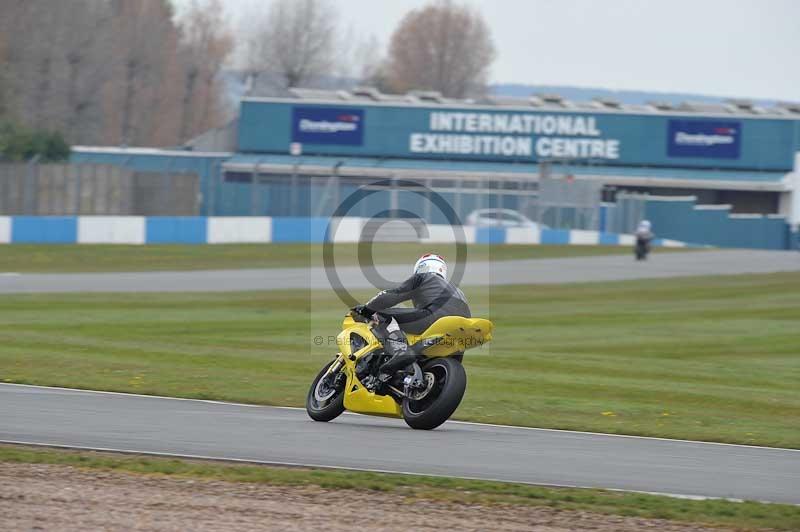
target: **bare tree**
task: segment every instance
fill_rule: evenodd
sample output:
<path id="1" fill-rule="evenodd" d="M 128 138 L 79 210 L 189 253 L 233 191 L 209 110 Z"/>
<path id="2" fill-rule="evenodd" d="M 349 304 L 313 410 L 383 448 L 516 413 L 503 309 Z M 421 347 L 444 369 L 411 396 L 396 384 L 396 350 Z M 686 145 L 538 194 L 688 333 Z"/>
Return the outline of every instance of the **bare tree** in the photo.
<path id="1" fill-rule="evenodd" d="M 136 0 L 112 0 L 113 14 L 111 25 L 114 31 L 113 53 L 115 70 L 113 88 L 107 93 L 117 111 L 119 120 L 108 121 L 109 129 L 108 134 L 118 142 L 127 145 L 141 145 L 153 138 L 154 131 L 162 129 L 167 116 L 158 113 L 164 109 L 169 92 L 164 90 L 167 86 L 168 65 L 178 46 L 179 35 L 173 23 L 171 5 L 165 0 L 154 0 L 143 2 Z"/>
<path id="2" fill-rule="evenodd" d="M 8 90 L 15 95 L 14 107 L 11 114 L 18 120 L 27 120 L 29 125 L 38 126 L 44 122 L 43 117 L 47 113 L 49 101 L 43 101 L 40 105 L 36 105 L 36 99 L 49 97 L 51 86 L 51 70 L 55 48 L 54 43 L 40 37 L 55 30 L 56 10 L 48 13 L 43 9 L 41 3 L 4 0 L 2 8 L 2 27 L 0 33 L 5 37 L 6 51 L 6 61 L 5 68 L 9 85 Z"/>
<path id="3" fill-rule="evenodd" d="M 9 92 L 8 87 L 9 81 L 7 78 L 7 74 L 10 69 L 8 63 L 7 53 L 8 45 L 6 39 L 7 39 L 7 35 L 4 29 L 4 25 L 0 25 L 0 125 L 4 120 L 8 119 L 9 112 L 8 108 L 9 108 L 8 96 Z"/>
<path id="4" fill-rule="evenodd" d="M 69 11 L 64 13 L 61 22 L 59 37 L 61 53 L 60 60 L 62 67 L 61 78 L 56 95 L 59 100 L 58 122 L 61 129 L 66 132 L 71 140 L 99 141 L 102 119 L 100 100 L 103 86 L 109 82 L 113 73 L 112 58 L 109 52 L 111 11 L 104 5 L 93 0 L 74 0 L 69 6 Z"/>
<path id="5" fill-rule="evenodd" d="M 285 88 L 310 84 L 323 76 L 333 74 L 336 57 L 336 36 L 338 29 L 338 17 L 331 0 L 276 0 L 269 10 L 265 19 L 256 23 L 246 44 L 248 50 L 246 60 L 248 70 L 255 73 L 264 72 L 278 77 Z"/>
<path id="6" fill-rule="evenodd" d="M 385 73 L 385 65 L 386 61 L 383 46 L 374 34 L 360 35 L 351 28 L 339 48 L 339 60 L 337 75 L 342 78 L 343 82 L 355 83 L 359 85 L 375 87 L 381 90 L 389 90 Z"/>
<path id="7" fill-rule="evenodd" d="M 223 65 L 233 49 L 233 39 L 225 24 L 220 0 L 208 0 L 204 2 L 192 0 L 187 13 L 181 23 L 183 37 L 181 55 L 184 65 L 182 105 L 182 114 L 180 136 L 184 140 L 217 124 L 223 113 L 222 89 L 220 75 Z"/>
<path id="8" fill-rule="evenodd" d="M 0 39 L 6 38 L 6 61 L 2 69 L 6 76 L 9 94 L 13 94 L 13 101 L 7 101 L 7 114 L 28 127 L 61 130 L 71 142 L 99 142 L 103 131 L 103 123 L 101 99 L 102 89 L 109 80 L 113 71 L 110 50 L 110 3 L 100 0 L 75 0 L 53 3 L 46 0 L 0 0 Z"/>
<path id="9" fill-rule="evenodd" d="M 456 4 L 449 0 L 439 0 L 420 9 L 409 12 L 400 23 L 391 38 L 387 68 L 389 83 L 395 91 L 402 92 L 415 89 L 440 91 L 444 96 L 460 98 L 485 92 L 490 67 L 495 57 L 495 49 L 489 28 L 481 14 L 464 5 Z"/>
<path id="10" fill-rule="evenodd" d="M 11 69 L 8 56 L 9 52 L 9 44 L 10 33 L 9 28 L 10 22 L 9 17 L 13 15 L 12 9 L 17 6 L 9 0 L 0 0 L 0 12 L 4 13 L 4 17 L 0 17 L 0 125 L 10 117 L 10 104 L 9 100 L 10 90 L 9 86 L 10 82 L 8 75 Z"/>
<path id="11" fill-rule="evenodd" d="M 170 0 L 0 0 L 0 118 L 10 117 L 27 127 L 62 131 L 70 142 L 92 144 L 175 145 L 208 128 L 218 125 L 222 89 L 218 74 L 232 44 L 222 29 L 219 1 L 211 0 L 198 1 L 181 26 L 175 18 Z"/>

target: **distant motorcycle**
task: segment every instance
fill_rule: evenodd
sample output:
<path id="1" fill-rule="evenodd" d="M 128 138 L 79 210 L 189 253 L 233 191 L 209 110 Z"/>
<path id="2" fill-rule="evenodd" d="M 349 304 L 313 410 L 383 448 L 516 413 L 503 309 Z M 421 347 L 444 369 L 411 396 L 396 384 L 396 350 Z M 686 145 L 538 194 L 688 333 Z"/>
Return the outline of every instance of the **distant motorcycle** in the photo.
<path id="1" fill-rule="evenodd" d="M 637 237 L 635 247 L 635 256 L 637 261 L 646 260 L 651 248 L 651 239 L 643 237 Z"/>
<path id="2" fill-rule="evenodd" d="M 379 379 L 379 369 L 391 356 L 386 354 L 382 345 L 362 316 L 351 312 L 345 318 L 337 341 L 340 351 L 332 362 L 326 363 L 314 380 L 307 395 L 306 408 L 310 417 L 316 421 L 330 421 L 346 410 L 369 415 L 403 418 L 411 428 L 427 430 L 434 429 L 449 419 L 461 402 L 466 386 L 466 374 L 461 362 L 464 351 L 491 341 L 494 325 L 487 319 L 449 316 L 439 319 L 420 335 L 408 334 L 409 348 L 416 356 L 416 361 L 406 368 L 399 370 L 386 382 Z"/>
<path id="3" fill-rule="evenodd" d="M 642 220 L 638 225 L 635 232 L 636 242 L 634 249 L 636 260 L 641 261 L 646 260 L 650 252 L 651 242 L 654 237 L 652 230 L 652 223 L 648 220 Z"/>

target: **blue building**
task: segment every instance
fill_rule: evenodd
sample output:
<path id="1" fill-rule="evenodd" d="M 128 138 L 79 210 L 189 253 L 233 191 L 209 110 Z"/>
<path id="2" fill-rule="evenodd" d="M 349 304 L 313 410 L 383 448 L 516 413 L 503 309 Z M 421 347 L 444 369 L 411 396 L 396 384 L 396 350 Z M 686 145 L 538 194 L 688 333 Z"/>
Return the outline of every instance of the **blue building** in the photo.
<path id="1" fill-rule="evenodd" d="M 155 150 L 77 147 L 72 155 L 75 161 L 119 164 L 151 171 L 192 171 L 201 176 L 202 215 L 331 217 L 351 194 L 365 186 L 372 187 L 371 199 L 347 214 L 367 217 L 401 209 L 412 211 L 431 223 L 443 223 L 445 215 L 421 204 L 415 182 L 443 197 L 462 221 L 477 209 L 503 207 L 534 216 L 542 178 L 596 185 L 612 213 L 619 199 L 635 194 L 650 195 L 642 215 L 657 218 L 656 231 L 663 237 L 691 242 L 754 247 L 790 247 L 790 232 L 800 221 L 800 105 L 764 109 L 743 101 L 728 104 L 624 105 L 608 100 L 575 103 L 552 95 L 527 99 L 489 98 L 478 101 L 449 100 L 434 93 L 386 95 L 369 88 L 347 92 L 294 89 L 288 98 L 248 98 L 242 101 L 238 120 L 227 130 L 210 133 L 190 145 L 188 150 Z M 600 215 L 593 222 L 597 227 L 581 227 L 576 216 L 566 229 L 602 229 L 607 216 L 598 205 Z M 706 220 L 715 228 L 711 233 L 694 230 Z M 719 234 L 728 231 L 749 235 L 743 239 Z M 692 223 L 677 223 L 671 212 L 685 221 L 690 211 Z"/>

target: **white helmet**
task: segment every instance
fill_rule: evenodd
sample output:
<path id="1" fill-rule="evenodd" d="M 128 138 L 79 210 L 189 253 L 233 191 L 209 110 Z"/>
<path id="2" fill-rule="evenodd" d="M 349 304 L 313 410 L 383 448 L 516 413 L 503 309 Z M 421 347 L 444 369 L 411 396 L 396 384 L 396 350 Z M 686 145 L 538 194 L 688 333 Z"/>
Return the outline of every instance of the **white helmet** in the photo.
<path id="1" fill-rule="evenodd" d="M 639 224 L 639 225 L 638 229 L 644 231 L 648 231 L 652 228 L 651 223 L 649 220 L 642 220 Z"/>
<path id="2" fill-rule="evenodd" d="M 419 258 L 414 267 L 414 274 L 425 273 L 434 273 L 440 275 L 442 278 L 447 279 L 447 265 L 443 257 L 432 253 L 428 253 Z"/>

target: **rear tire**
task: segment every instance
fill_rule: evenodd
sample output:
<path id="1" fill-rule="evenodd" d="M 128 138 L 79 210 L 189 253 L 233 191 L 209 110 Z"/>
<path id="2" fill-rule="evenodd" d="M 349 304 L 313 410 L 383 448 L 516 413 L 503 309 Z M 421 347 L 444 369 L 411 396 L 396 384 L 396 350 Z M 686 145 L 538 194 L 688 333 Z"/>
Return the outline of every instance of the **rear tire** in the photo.
<path id="1" fill-rule="evenodd" d="M 309 416 L 315 421 L 326 422 L 334 419 L 340 415 L 345 409 L 344 404 L 344 385 L 334 390 L 327 382 L 319 383 L 325 376 L 329 380 L 335 379 L 337 374 L 328 376 L 328 369 L 336 362 L 334 361 L 324 366 L 312 383 L 307 396 L 306 405 L 306 409 Z M 332 392 L 331 397 L 326 396 Z M 321 400 L 320 396 L 326 398 Z"/>
<path id="2" fill-rule="evenodd" d="M 404 420 L 412 428 L 422 430 L 432 430 L 448 420 L 458 407 L 463 397 L 466 387 L 467 380 L 465 370 L 459 361 L 449 357 L 432 359 L 422 365 L 423 374 L 432 374 L 434 378 L 433 385 L 425 396 L 418 400 L 404 398 L 402 406 Z"/>

